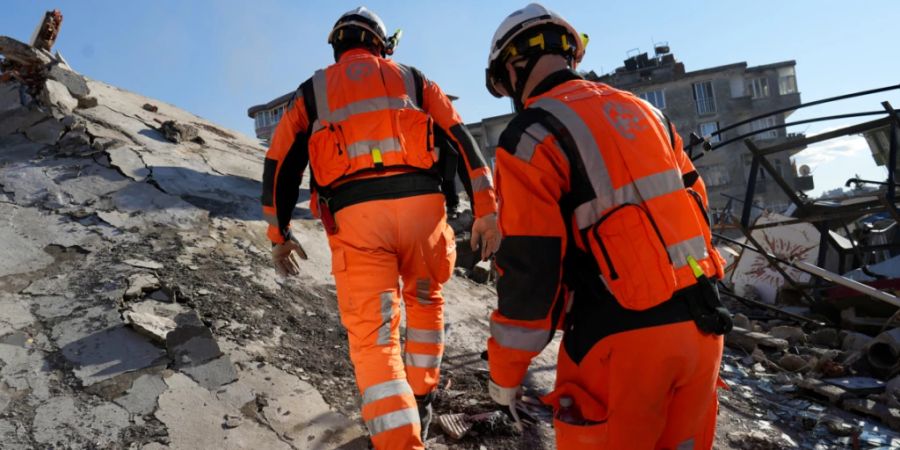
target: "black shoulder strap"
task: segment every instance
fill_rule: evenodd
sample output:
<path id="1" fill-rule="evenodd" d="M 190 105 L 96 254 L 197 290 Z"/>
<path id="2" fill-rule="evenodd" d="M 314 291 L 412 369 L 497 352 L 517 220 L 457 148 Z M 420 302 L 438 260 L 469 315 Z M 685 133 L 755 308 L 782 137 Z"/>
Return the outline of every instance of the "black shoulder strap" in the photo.
<path id="1" fill-rule="evenodd" d="M 409 65 L 408 67 L 413 75 L 416 94 L 417 104 L 418 108 L 423 108 L 424 99 L 423 98 L 425 79 L 424 75 L 417 69 Z"/>
<path id="2" fill-rule="evenodd" d="M 312 78 L 308 79 L 299 86 L 297 91 L 300 92 L 303 97 L 304 106 L 308 120 L 308 124 L 307 134 L 309 135 L 312 129 L 312 125 L 318 118 L 318 112 L 316 105 L 315 91 L 312 84 Z"/>

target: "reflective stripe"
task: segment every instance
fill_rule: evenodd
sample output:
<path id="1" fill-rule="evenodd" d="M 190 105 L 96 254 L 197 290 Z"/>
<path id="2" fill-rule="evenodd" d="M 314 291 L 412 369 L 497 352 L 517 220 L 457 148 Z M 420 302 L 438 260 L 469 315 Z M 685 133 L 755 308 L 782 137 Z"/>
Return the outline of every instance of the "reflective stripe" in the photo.
<path id="1" fill-rule="evenodd" d="M 402 78 L 403 78 L 407 94 L 414 104 L 418 105 L 419 101 L 416 90 L 415 85 L 415 78 L 413 73 L 411 69 L 407 67 L 397 63 L 397 68 L 400 70 Z"/>
<path id="2" fill-rule="evenodd" d="M 576 222 L 579 229 L 583 229 L 597 222 L 606 210 L 625 203 L 642 203 L 663 195 L 678 191 L 684 188 L 680 173 L 677 169 L 673 169 L 640 178 L 633 183 L 625 185 L 616 189 L 610 194 L 604 196 L 597 192 L 597 198 L 578 206 L 575 211 Z"/>
<path id="3" fill-rule="evenodd" d="M 374 385 L 369 387 L 363 392 L 362 399 L 362 406 L 391 396 L 407 394 L 409 395 L 413 395 L 413 391 L 405 379 L 396 379 Z"/>
<path id="4" fill-rule="evenodd" d="M 594 201 L 580 205 L 575 211 L 576 219 L 579 228 L 585 228 L 595 222 L 606 208 L 602 205 L 612 205 L 614 189 L 604 161 L 593 135 L 587 125 L 576 112 L 563 102 L 554 98 L 543 98 L 533 102 L 532 107 L 543 109 L 551 114 L 564 124 L 576 143 L 586 172 L 597 197 Z"/>
<path id="5" fill-rule="evenodd" d="M 687 257 L 692 256 L 697 260 L 705 259 L 709 256 L 707 250 L 705 239 L 702 235 L 667 246 L 667 250 L 672 260 L 672 265 L 677 269 L 687 265 Z"/>
<path id="6" fill-rule="evenodd" d="M 347 148 L 348 155 L 352 158 L 371 154 L 372 149 L 379 149 L 382 154 L 401 150 L 401 144 L 399 139 L 393 137 L 379 140 L 363 140 L 354 142 L 348 145 Z"/>
<path id="7" fill-rule="evenodd" d="M 393 294 L 390 292 L 383 292 L 380 297 L 380 301 L 381 303 L 380 308 L 382 323 L 378 330 L 378 335 L 376 345 L 388 345 L 390 342 L 391 334 L 391 330 L 393 298 Z"/>
<path id="8" fill-rule="evenodd" d="M 266 222 L 270 225 L 275 226 L 279 226 L 277 216 L 271 214 L 265 213 L 263 213 L 263 216 Z"/>
<path id="9" fill-rule="evenodd" d="M 491 336 L 502 346 L 508 348 L 526 351 L 539 352 L 545 347 L 549 340 L 551 330 L 520 327 L 491 321 Z"/>
<path id="10" fill-rule="evenodd" d="M 526 128 L 517 145 L 515 151 L 515 156 L 526 162 L 530 162 L 532 158 L 537 145 L 541 143 L 550 133 L 545 127 L 536 123 Z"/>
<path id="11" fill-rule="evenodd" d="M 694 440 L 695 439 L 691 438 L 689 439 L 684 441 L 680 443 L 676 449 L 677 450 L 693 450 L 694 448 Z"/>
<path id="12" fill-rule="evenodd" d="M 410 367 L 427 368 L 440 368 L 441 356 L 439 355 L 433 355 L 414 353 L 406 353 L 405 358 L 405 364 Z"/>
<path id="13" fill-rule="evenodd" d="M 332 122 L 336 122 L 345 120 L 352 115 L 367 113 L 391 109 L 400 109 L 404 108 L 415 109 L 419 109 L 410 98 L 406 97 L 399 98 L 395 97 L 376 97 L 354 102 L 330 112 L 325 118 Z"/>
<path id="14" fill-rule="evenodd" d="M 420 303 L 424 305 L 428 305 L 432 303 L 431 298 L 431 283 L 429 278 L 421 278 L 416 281 L 416 298 Z"/>
<path id="15" fill-rule="evenodd" d="M 312 78 L 313 89 L 318 117 L 317 121 L 328 117 L 330 113 L 328 102 L 327 79 L 325 70 L 320 69 L 315 72 Z"/>
<path id="16" fill-rule="evenodd" d="M 366 421 L 366 425 L 369 431 L 372 436 L 406 425 L 415 424 L 419 423 L 419 416 L 417 408 L 407 408 L 405 409 L 396 411 L 376 417 L 374 419 Z"/>
<path id="17" fill-rule="evenodd" d="M 485 174 L 472 179 L 471 182 L 473 192 L 478 192 L 486 190 L 492 188 L 492 182 L 491 178 L 489 174 Z"/>
<path id="18" fill-rule="evenodd" d="M 412 341 L 422 343 L 427 343 L 440 344 L 444 342 L 443 329 L 434 330 L 411 328 L 408 327 L 406 331 L 407 341 Z"/>

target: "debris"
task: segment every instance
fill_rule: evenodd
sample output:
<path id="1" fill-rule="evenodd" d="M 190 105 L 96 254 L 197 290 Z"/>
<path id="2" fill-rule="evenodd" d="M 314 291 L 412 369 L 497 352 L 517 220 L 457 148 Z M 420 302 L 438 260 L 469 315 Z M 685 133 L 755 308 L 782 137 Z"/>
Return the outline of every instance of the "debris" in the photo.
<path id="1" fill-rule="evenodd" d="M 733 327 L 736 327 L 748 330 L 752 330 L 752 325 L 749 319 L 746 315 L 740 313 L 736 313 L 732 318 L 733 322 Z"/>
<path id="2" fill-rule="evenodd" d="M 476 424 L 483 422 L 489 422 L 499 420 L 503 420 L 505 416 L 500 410 L 493 411 L 474 415 L 468 415 L 463 413 L 445 414 L 437 417 L 437 422 L 445 433 L 452 438 L 458 440 L 462 438 L 471 431 Z"/>
<path id="3" fill-rule="evenodd" d="M 826 383 L 818 379 L 807 378 L 797 383 L 797 386 L 802 390 L 810 394 L 815 398 L 821 398 L 826 400 L 833 404 L 837 404 L 854 396 L 841 387 Z"/>
<path id="4" fill-rule="evenodd" d="M 491 279 L 491 272 L 492 270 L 491 261 L 478 261 L 469 273 L 469 278 L 478 283 L 483 284 L 488 283 Z"/>
<path id="5" fill-rule="evenodd" d="M 801 356 L 789 353 L 787 353 L 778 360 L 778 365 L 785 370 L 792 372 L 796 372 L 804 370 L 809 368 L 809 362 Z"/>
<path id="6" fill-rule="evenodd" d="M 764 333 L 749 331 L 742 328 L 734 327 L 726 336 L 725 342 L 729 346 L 751 352 L 758 346 L 765 347 L 774 350 L 783 351 L 788 348 L 788 343 L 786 340 L 777 338 Z"/>
<path id="7" fill-rule="evenodd" d="M 144 273 L 140 273 L 131 276 L 129 279 L 129 286 L 124 295 L 125 300 L 132 300 L 141 297 L 143 293 L 159 289 L 161 286 L 159 279 L 155 275 Z"/>
<path id="8" fill-rule="evenodd" d="M 146 103 L 141 107 L 145 110 L 151 112 L 158 112 L 158 107 L 149 103 Z"/>
<path id="9" fill-rule="evenodd" d="M 127 306 L 130 308 L 123 313 L 123 318 L 136 330 L 161 343 L 165 343 L 167 334 L 177 328 L 176 318 L 180 315 L 188 313 L 191 311 L 182 305 L 147 300 L 135 303 L 131 303 Z"/>
<path id="10" fill-rule="evenodd" d="M 861 333 L 849 331 L 845 331 L 841 341 L 841 348 L 845 351 L 860 351 L 865 350 L 872 340 L 872 337 Z"/>
<path id="11" fill-rule="evenodd" d="M 805 343 L 807 340 L 807 336 L 801 328 L 793 326 L 777 326 L 770 329 L 768 332 L 773 337 L 786 340 L 791 346 Z"/>
<path id="12" fill-rule="evenodd" d="M 887 331 L 878 335 L 870 344 L 867 351 L 867 359 L 874 368 L 889 375 L 893 375 L 900 372 L 900 328 L 894 328 L 893 330 Z"/>
<path id="13" fill-rule="evenodd" d="M 198 129 L 192 125 L 182 124 L 172 120 L 164 121 L 159 129 L 166 139 L 173 143 L 178 143 L 188 141 L 195 142 L 199 144 L 204 144 L 205 142 L 199 135 Z"/>
<path id="14" fill-rule="evenodd" d="M 45 84 L 45 87 L 41 93 L 39 98 L 44 105 L 58 108 L 65 113 L 71 113 L 78 105 L 78 100 L 73 97 L 65 86 L 61 83 L 52 79 L 48 79 Z"/>
<path id="15" fill-rule="evenodd" d="M 840 343 L 838 331 L 833 328 L 821 328 L 823 329 L 816 330 L 808 336 L 809 343 L 822 346 L 831 347 L 837 347 Z"/>
<path id="16" fill-rule="evenodd" d="M 236 428 L 241 425 L 243 420 L 241 416 L 231 415 L 225 415 L 224 419 L 223 428 L 227 429 L 231 429 Z"/>
<path id="17" fill-rule="evenodd" d="M 58 36 L 63 19 L 61 12 L 57 9 L 46 12 L 44 17 L 38 26 L 30 40 L 30 45 L 35 48 L 47 51 L 51 50 Z"/>
<path id="18" fill-rule="evenodd" d="M 157 262 L 149 260 L 127 259 L 123 261 L 124 263 L 134 267 L 156 270 L 162 269 L 164 266 Z"/>
<path id="19" fill-rule="evenodd" d="M 882 392 L 885 388 L 885 383 L 875 378 L 854 376 L 854 377 L 831 378 L 823 379 L 822 381 L 842 388 L 849 392 L 859 396 L 863 396 Z"/>
<path id="20" fill-rule="evenodd" d="M 844 402 L 844 407 L 849 410 L 881 419 L 892 428 L 896 430 L 900 430 L 900 409 L 896 408 L 892 408 L 871 399 L 849 399 Z"/>
<path id="21" fill-rule="evenodd" d="M 26 137 L 33 142 L 48 145 L 56 144 L 62 136 L 65 131 L 65 127 L 58 121 L 52 118 L 49 118 L 29 128 L 25 133 Z"/>
<path id="22" fill-rule="evenodd" d="M 78 99 L 78 108 L 85 109 L 96 107 L 99 103 L 96 97 L 92 97 L 82 97 Z"/>

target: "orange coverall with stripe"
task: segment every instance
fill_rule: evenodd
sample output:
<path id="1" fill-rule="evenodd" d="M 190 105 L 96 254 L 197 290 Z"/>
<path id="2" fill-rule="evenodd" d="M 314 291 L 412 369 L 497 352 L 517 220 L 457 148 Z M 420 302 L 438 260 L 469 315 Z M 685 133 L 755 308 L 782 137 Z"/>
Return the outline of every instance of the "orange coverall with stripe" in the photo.
<path id="1" fill-rule="evenodd" d="M 570 397 L 588 424 L 578 425 L 554 420 L 558 449 L 651 449 L 656 448 L 709 449 L 712 445 L 717 407 L 716 389 L 723 337 L 699 331 L 684 300 L 698 288 L 686 258 L 694 257 L 708 277 L 721 276 L 721 259 L 712 246 L 706 217 L 706 189 L 682 147 L 681 139 L 661 113 L 633 95 L 585 80 L 568 69 L 553 74 L 540 83 L 500 138 L 495 173 L 499 203 L 499 224 L 504 238 L 497 256 L 499 308 L 491 316 L 491 337 L 488 341 L 490 373 L 493 383 L 508 389 L 521 384 L 531 361 L 550 342 L 557 327 L 564 330 L 554 391 L 542 399 L 558 411 L 560 396 Z"/>
<path id="2" fill-rule="evenodd" d="M 446 133 L 460 151 L 471 187 L 476 218 L 496 212 L 496 203 L 490 173 L 475 142 L 441 88 L 414 69 L 374 55 L 359 48 L 343 53 L 336 64 L 318 72 L 299 87 L 274 133 L 266 158 L 263 180 L 263 213 L 270 226 L 267 234 L 274 244 L 289 239 L 291 215 L 296 203 L 303 172 L 309 162 L 312 191 L 311 209 L 316 216 L 328 213 L 319 206 L 320 199 L 329 199 L 337 230 L 328 234 L 341 320 L 347 330 L 351 357 L 362 398 L 362 415 L 376 448 L 424 448 L 420 436 L 420 425 L 415 396 L 427 395 L 436 388 L 443 349 L 443 300 L 440 287 L 451 277 L 455 259 L 455 241 L 452 230 L 446 223 L 446 213 L 434 162 L 439 158 L 432 145 L 432 123 Z M 401 355 L 399 328 L 401 294 L 407 313 L 405 357 Z"/>

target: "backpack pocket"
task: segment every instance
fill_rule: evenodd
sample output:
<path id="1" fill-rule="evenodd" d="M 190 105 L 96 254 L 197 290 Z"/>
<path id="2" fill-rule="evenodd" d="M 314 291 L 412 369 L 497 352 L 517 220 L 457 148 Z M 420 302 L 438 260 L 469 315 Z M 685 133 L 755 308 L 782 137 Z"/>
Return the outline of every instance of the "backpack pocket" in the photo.
<path id="1" fill-rule="evenodd" d="M 632 310 L 644 310 L 657 305 L 671 298 L 674 293 L 676 285 L 676 276 L 662 237 L 654 222 L 644 208 L 637 204 L 627 203 L 615 208 L 605 214 L 590 230 L 588 237 L 589 246 L 600 268 L 602 278 L 609 290 L 624 308 Z"/>
<path id="2" fill-rule="evenodd" d="M 311 135 L 308 142 L 310 165 L 315 174 L 317 183 L 321 186 L 327 186 L 347 173 L 350 166 L 350 161 L 344 136 L 340 124 L 330 123 L 323 123 L 324 127 Z"/>
<path id="3" fill-rule="evenodd" d="M 409 166 L 427 170 L 432 167 L 437 159 L 434 149 L 433 132 L 433 124 L 431 116 L 422 111 L 409 108 L 403 108 L 396 111 L 396 117 L 398 125 L 397 130 L 400 130 L 400 140 L 403 152 L 403 164 Z"/>

